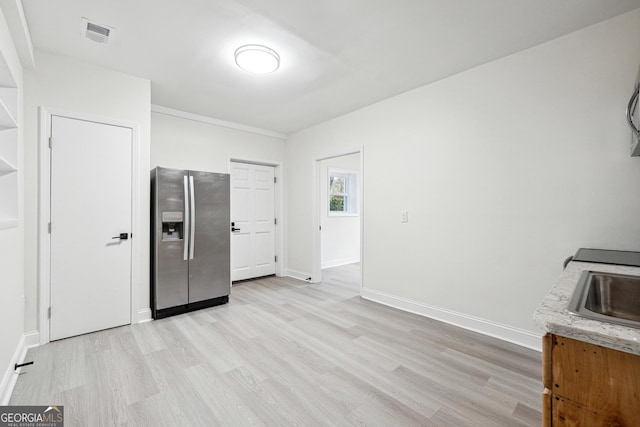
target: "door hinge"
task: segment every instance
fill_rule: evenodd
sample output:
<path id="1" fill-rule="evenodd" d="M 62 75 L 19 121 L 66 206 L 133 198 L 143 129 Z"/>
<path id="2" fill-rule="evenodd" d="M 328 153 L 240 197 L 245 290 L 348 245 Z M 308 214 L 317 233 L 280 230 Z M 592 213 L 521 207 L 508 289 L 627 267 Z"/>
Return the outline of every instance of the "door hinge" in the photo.
<path id="1" fill-rule="evenodd" d="M 274 176 L 274 184 L 277 183 L 277 177 Z"/>
<path id="2" fill-rule="evenodd" d="M 52 147 L 52 137 L 49 137 L 48 143 L 50 150 Z"/>
<path id="3" fill-rule="evenodd" d="M 274 261 L 277 262 L 277 256 L 278 255 L 274 256 Z"/>
<path id="4" fill-rule="evenodd" d="M 274 218 L 274 225 L 277 225 L 277 218 Z"/>
<path id="5" fill-rule="evenodd" d="M 48 307 L 48 315 L 47 313 L 48 319 L 51 319 L 51 307 Z"/>
<path id="6" fill-rule="evenodd" d="M 52 228 L 52 224 L 50 221 L 48 224 L 48 233 L 51 234 Z"/>

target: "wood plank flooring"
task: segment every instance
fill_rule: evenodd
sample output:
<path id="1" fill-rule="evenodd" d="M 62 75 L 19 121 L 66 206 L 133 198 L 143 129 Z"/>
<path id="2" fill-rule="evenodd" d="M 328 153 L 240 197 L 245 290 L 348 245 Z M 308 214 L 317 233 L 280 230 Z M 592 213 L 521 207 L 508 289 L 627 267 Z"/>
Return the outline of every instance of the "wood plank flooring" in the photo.
<path id="1" fill-rule="evenodd" d="M 357 264 L 323 271 L 323 284 L 309 284 L 289 278 L 272 277 L 236 284 L 226 305 L 152 322 L 112 329 L 59 341 L 29 350 L 27 358 L 36 364 L 22 369 L 10 405 L 65 405 L 66 426 L 337 426 L 539 426 L 541 422 L 541 353 L 361 299 L 358 295 Z"/>

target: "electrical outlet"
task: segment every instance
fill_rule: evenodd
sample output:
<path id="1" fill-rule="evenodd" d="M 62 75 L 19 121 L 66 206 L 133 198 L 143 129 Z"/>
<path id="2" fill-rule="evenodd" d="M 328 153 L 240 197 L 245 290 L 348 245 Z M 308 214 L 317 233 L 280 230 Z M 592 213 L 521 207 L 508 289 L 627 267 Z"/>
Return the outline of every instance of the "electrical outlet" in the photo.
<path id="1" fill-rule="evenodd" d="M 400 219 L 402 223 L 407 223 L 408 221 L 408 212 L 405 210 L 401 212 L 401 219 Z"/>

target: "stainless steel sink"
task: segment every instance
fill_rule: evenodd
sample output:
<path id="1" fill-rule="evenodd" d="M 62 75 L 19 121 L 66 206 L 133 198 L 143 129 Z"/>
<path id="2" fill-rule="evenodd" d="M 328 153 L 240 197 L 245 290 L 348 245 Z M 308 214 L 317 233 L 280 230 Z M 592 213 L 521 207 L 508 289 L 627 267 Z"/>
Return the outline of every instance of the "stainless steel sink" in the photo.
<path id="1" fill-rule="evenodd" d="M 640 328 L 640 276 L 632 276 L 589 271 L 585 271 L 580 278 L 568 307 L 569 312 L 584 317 Z"/>

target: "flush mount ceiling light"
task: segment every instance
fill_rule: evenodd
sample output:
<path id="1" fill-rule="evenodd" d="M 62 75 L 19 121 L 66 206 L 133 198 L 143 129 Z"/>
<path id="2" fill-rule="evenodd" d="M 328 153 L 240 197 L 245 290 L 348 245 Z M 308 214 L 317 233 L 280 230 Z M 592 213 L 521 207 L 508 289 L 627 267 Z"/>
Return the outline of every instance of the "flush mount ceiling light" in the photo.
<path id="1" fill-rule="evenodd" d="M 242 70 L 257 74 L 266 74 L 274 72 L 279 68 L 280 62 L 280 57 L 273 49 L 260 45 L 251 44 L 239 47 L 235 52 L 235 62 Z"/>

